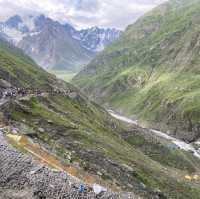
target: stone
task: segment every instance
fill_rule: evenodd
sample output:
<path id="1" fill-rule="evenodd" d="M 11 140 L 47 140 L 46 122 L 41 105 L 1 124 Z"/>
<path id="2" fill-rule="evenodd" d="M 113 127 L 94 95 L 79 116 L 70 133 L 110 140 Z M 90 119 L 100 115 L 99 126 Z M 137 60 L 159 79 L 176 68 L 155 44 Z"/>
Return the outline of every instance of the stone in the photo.
<path id="1" fill-rule="evenodd" d="M 102 176 L 103 174 L 99 171 L 98 170 L 97 175 Z"/>
<path id="2" fill-rule="evenodd" d="M 38 131 L 42 133 L 44 133 L 46 131 L 42 128 L 38 128 Z"/>

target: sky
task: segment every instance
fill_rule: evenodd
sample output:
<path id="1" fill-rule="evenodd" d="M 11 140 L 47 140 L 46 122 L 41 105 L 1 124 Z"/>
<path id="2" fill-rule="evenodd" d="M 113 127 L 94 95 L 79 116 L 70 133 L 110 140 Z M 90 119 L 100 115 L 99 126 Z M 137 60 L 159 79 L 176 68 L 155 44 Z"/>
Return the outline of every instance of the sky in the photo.
<path id="1" fill-rule="evenodd" d="M 116 28 L 123 30 L 128 25 L 133 23 L 139 17 L 156 6 L 166 1 L 167 0 L 0 0 L 0 20 L 2 21 L 15 14 L 26 15 L 34 15 L 43 14 L 49 17 L 62 23 L 69 23 L 73 25 L 79 29 L 86 28 L 94 26 Z"/>

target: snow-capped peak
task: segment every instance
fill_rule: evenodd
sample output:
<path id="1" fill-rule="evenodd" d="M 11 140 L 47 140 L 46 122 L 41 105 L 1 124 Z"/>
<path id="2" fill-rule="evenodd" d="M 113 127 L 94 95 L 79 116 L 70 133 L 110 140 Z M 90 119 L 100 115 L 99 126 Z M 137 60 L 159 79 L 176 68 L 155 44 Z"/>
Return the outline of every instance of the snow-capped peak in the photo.
<path id="1" fill-rule="evenodd" d="M 73 37 L 74 38 L 80 41 L 83 47 L 91 51 L 97 52 L 102 51 L 105 47 L 111 43 L 119 37 L 121 33 L 121 31 L 114 29 L 106 28 L 108 29 L 100 28 L 95 26 L 91 28 L 78 31 L 74 34 L 72 35 Z"/>

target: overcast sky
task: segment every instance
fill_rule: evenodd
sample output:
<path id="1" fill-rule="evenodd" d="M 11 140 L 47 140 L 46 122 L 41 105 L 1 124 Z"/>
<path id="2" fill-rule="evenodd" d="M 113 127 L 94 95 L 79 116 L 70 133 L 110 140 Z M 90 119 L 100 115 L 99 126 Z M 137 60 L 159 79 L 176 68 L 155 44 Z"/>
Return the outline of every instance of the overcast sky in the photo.
<path id="1" fill-rule="evenodd" d="M 0 0 L 0 20 L 4 20 L 10 16 L 15 14 L 28 15 L 44 14 L 50 17 L 63 23 L 67 22 L 72 24 L 78 28 L 85 28 L 93 26 L 108 27 L 113 27 L 123 29 L 128 25 L 134 22 L 137 18 L 143 14 L 166 0 Z"/>

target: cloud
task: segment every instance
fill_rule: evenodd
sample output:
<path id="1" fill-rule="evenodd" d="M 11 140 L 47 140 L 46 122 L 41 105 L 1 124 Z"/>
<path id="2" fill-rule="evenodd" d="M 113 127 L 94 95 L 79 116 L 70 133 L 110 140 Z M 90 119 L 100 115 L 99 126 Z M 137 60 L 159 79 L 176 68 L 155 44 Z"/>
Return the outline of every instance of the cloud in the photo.
<path id="1" fill-rule="evenodd" d="M 13 0 L 0 0 L 0 7 L 1 13 L 0 20 L 4 20 L 9 17 L 15 14 L 26 15 L 33 15 L 44 14 L 47 16 L 59 21 L 63 23 L 70 23 L 74 25 L 79 28 L 84 28 L 93 26 L 108 27 L 113 27 L 123 29 L 128 25 L 134 22 L 137 18 L 143 14 L 166 0 L 122 0 L 124 1 L 116 0 L 53 0 Z"/>

